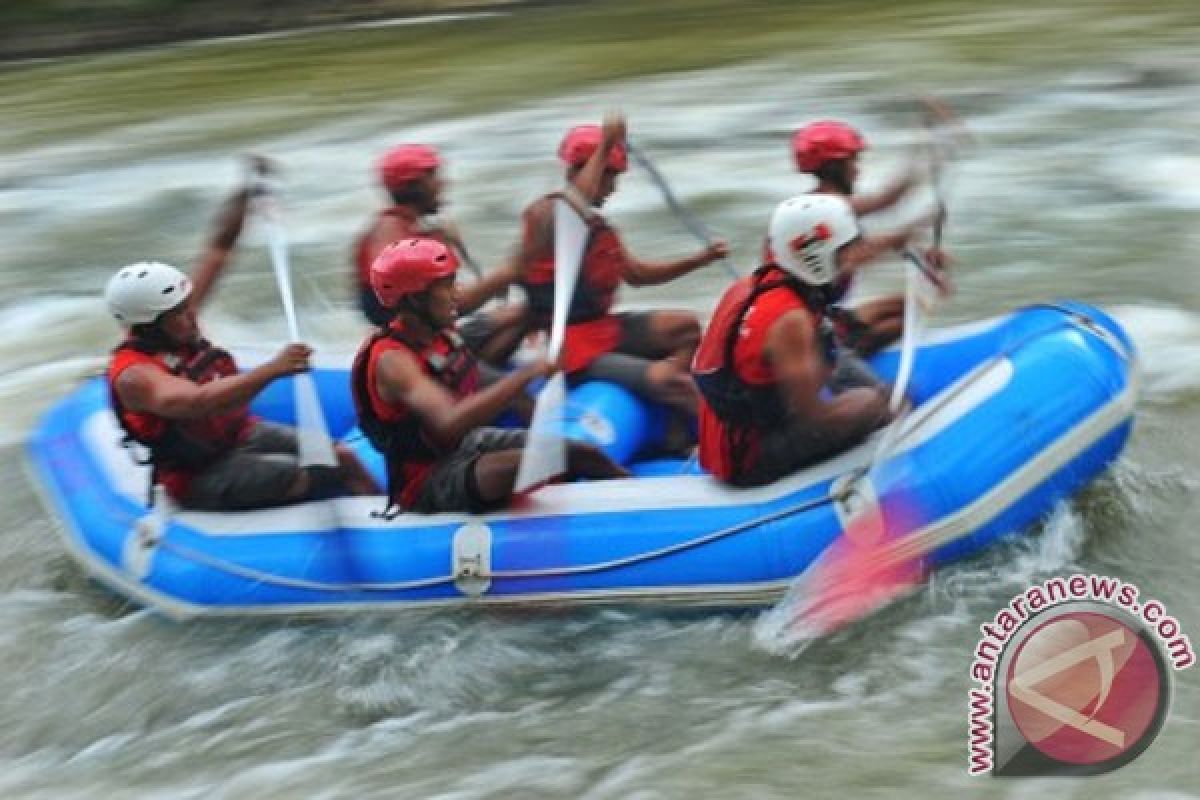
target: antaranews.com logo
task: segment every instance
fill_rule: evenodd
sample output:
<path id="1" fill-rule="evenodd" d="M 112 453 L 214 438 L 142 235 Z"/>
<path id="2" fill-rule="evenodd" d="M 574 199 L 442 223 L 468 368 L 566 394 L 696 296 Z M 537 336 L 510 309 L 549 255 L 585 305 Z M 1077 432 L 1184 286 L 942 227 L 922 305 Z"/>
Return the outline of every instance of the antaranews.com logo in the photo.
<path id="1" fill-rule="evenodd" d="M 1170 701 L 1171 672 L 1189 668 L 1196 662 L 1192 644 L 1175 619 L 1158 600 L 1139 601 L 1139 588 L 1113 577 L 1079 574 L 1050 579 L 1021 593 L 980 628 L 982 634 L 971 665 L 971 679 L 979 685 L 969 691 L 969 774 L 1007 776 L 1092 775 L 1110 771 L 1131 762 L 1151 744 L 1165 720 Z"/>

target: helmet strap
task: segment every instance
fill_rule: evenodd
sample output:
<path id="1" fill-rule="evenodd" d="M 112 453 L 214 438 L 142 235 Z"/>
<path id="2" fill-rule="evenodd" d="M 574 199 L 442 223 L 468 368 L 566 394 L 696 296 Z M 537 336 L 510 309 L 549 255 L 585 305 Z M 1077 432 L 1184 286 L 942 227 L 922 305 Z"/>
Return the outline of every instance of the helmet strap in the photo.
<path id="1" fill-rule="evenodd" d="M 439 327 L 433 320 L 429 311 L 428 298 L 426 292 L 415 293 L 402 296 L 397 305 L 397 312 L 408 316 L 418 322 L 422 327 L 426 328 L 431 336 L 436 333 Z"/>
<path id="2" fill-rule="evenodd" d="M 143 345 L 155 351 L 164 352 L 175 350 L 179 345 L 168 337 L 161 324 L 163 314 L 159 314 L 152 322 L 139 324 L 130 326 L 130 332 L 133 338 Z"/>
<path id="3" fill-rule="evenodd" d="M 829 185 L 846 195 L 852 194 L 853 188 L 849 181 L 848 162 L 845 158 L 827 161 L 815 170 L 813 174 L 821 183 Z"/>
<path id="4" fill-rule="evenodd" d="M 432 195 L 422 181 L 410 181 L 402 186 L 388 191 L 389 195 L 394 205 L 409 207 L 416 211 L 419 215 L 431 214 L 437 211 Z"/>
<path id="5" fill-rule="evenodd" d="M 818 286 L 808 283 L 788 270 L 776 264 L 767 264 L 766 267 L 773 267 L 783 273 L 785 282 L 790 285 L 792 289 L 802 296 L 810 307 L 824 311 L 833 304 L 834 291 L 832 284 Z"/>

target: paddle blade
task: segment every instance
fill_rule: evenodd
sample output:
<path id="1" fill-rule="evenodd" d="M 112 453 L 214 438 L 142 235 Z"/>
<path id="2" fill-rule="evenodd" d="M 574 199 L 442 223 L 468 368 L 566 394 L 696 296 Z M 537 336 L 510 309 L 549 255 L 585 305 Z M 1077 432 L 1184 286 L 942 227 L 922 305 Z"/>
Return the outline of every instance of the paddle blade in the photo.
<path id="1" fill-rule="evenodd" d="M 916 504 L 901 501 L 889 503 L 886 514 L 877 505 L 868 504 L 847 523 L 845 531 L 793 585 L 784 599 L 761 619 L 756 632 L 760 641 L 775 650 L 794 651 L 866 617 L 919 587 L 927 573 L 923 553 L 916 550 L 908 536 L 922 526 Z"/>
<path id="2" fill-rule="evenodd" d="M 266 218 L 266 234 L 269 251 L 291 341 L 300 341 L 299 328 L 292 285 L 286 235 L 282 226 L 274 217 L 275 212 L 271 210 Z"/>
<path id="3" fill-rule="evenodd" d="M 566 471 L 565 443 L 562 434 L 566 394 L 565 377 L 560 373 L 556 373 L 547 382 L 538 396 L 514 487 L 514 493 L 524 493 L 543 484 Z"/>
<path id="4" fill-rule="evenodd" d="M 588 235 L 588 228 L 585 222 L 564 199 L 558 198 L 555 203 L 554 225 L 555 229 L 554 306 L 548 354 L 552 360 L 559 356 L 565 337 L 565 328 L 571 301 L 578 279 Z"/>
<path id="5" fill-rule="evenodd" d="M 921 287 L 927 282 L 920 269 L 910 258 L 905 265 L 906 274 L 903 319 L 903 334 L 897 373 L 889 403 L 890 410 L 894 413 L 898 410 L 903 402 L 910 378 L 918 344 L 923 332 L 925 315 L 926 296 Z"/>
<path id="6" fill-rule="evenodd" d="M 337 460 L 328 430 L 313 377 L 307 373 L 301 373 L 294 376 L 294 385 L 297 423 L 298 455 L 301 466 L 320 466 L 333 467 L 337 466 Z"/>
<path id="7" fill-rule="evenodd" d="M 514 493 L 526 492 L 565 472 L 566 468 L 565 444 L 562 435 L 566 391 L 565 378 L 561 373 L 555 373 L 538 395 L 526 444 L 514 486 Z M 567 317 L 577 281 L 588 236 L 588 229 L 585 222 L 564 199 L 558 198 L 555 204 L 555 270 L 554 305 L 548 355 L 551 360 L 558 359 L 564 342 Z"/>

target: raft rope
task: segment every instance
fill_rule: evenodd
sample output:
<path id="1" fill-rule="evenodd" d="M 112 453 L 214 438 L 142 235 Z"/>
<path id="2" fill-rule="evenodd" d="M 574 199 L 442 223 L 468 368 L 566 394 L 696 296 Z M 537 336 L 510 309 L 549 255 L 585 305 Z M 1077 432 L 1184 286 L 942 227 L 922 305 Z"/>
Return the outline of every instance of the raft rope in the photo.
<path id="1" fill-rule="evenodd" d="M 472 579 L 522 579 L 570 576 L 595 573 L 631 566 L 701 546 L 844 498 L 850 491 L 827 495 L 678 543 L 613 560 L 576 566 L 525 570 L 503 570 L 477 575 L 471 575 Z M 283 587 L 328 592 L 351 591 L 374 592 L 391 592 L 430 588 L 452 583 L 461 576 L 452 574 L 401 582 L 337 584 L 283 576 L 258 570 L 211 556 L 201 551 L 163 539 L 159 543 L 159 547 L 181 557 L 228 574 L 261 583 Z"/>
<path id="2" fill-rule="evenodd" d="M 868 471 L 859 467 L 837 492 L 822 496 L 678 543 L 616 559 L 577 566 L 522 570 L 504 570 L 471 576 L 472 579 L 524 579 L 562 577 L 590 574 L 632 566 L 676 554 L 826 505 L 844 500 L 854 493 L 857 483 Z M 396 592 L 431 588 L 453 583 L 461 576 L 450 574 L 408 581 L 373 583 L 335 583 L 283 576 L 228 561 L 164 538 L 156 543 L 159 548 L 182 558 L 232 576 L 267 585 L 322 592 Z M 1096 335 L 1125 360 L 1132 358 L 1130 352 L 1116 337 L 1084 313 L 1064 305 L 1048 302 L 1033 304 L 1027 308 L 1044 308 L 1062 313 L 1068 318 L 1063 324 L 1036 330 L 1014 342 L 977 367 L 952 391 L 943 393 L 934 404 L 922 407 L 923 412 L 912 427 L 900 435 L 901 439 L 921 426 L 939 410 L 950 403 L 973 383 L 973 376 L 982 374 L 995 364 L 1056 328 L 1074 324 Z"/>

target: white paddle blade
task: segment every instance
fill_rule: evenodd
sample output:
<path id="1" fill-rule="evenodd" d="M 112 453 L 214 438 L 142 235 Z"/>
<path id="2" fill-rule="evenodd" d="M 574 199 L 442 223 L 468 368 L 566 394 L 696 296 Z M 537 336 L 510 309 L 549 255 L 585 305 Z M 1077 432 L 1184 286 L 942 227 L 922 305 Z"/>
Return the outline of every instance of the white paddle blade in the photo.
<path id="1" fill-rule="evenodd" d="M 566 472 L 565 444 L 562 435 L 566 390 L 565 379 L 561 373 L 555 373 L 538 394 L 528 437 L 514 486 L 514 493 L 524 492 Z M 558 198 L 555 204 L 555 271 L 554 304 L 548 358 L 557 360 L 563 347 L 568 313 L 580 270 L 588 235 L 587 224 L 564 199 Z"/>
<path id="2" fill-rule="evenodd" d="M 300 337 L 291 279 L 286 236 L 281 224 L 272 218 L 268 218 L 266 228 L 267 240 L 278 288 L 281 298 L 289 335 L 291 341 L 299 341 Z"/>
<path id="3" fill-rule="evenodd" d="M 565 377 L 561 373 L 556 373 L 547 382 L 538 396 L 514 487 L 514 494 L 525 492 L 544 483 L 566 471 L 565 443 L 562 436 L 566 395 Z"/>
<path id="4" fill-rule="evenodd" d="M 317 466 L 336 467 L 337 460 L 312 374 L 301 373 L 294 376 L 293 383 L 299 461 L 302 467 Z M 273 196 L 267 195 L 261 201 L 260 207 L 264 217 L 269 251 L 291 341 L 301 341 L 292 285 L 286 235 L 278 216 L 278 209 Z"/>
<path id="5" fill-rule="evenodd" d="M 918 284 L 924 280 L 918 268 L 912 262 L 905 262 L 906 279 L 903 320 L 903 331 L 898 369 L 889 404 L 890 410 L 894 413 L 899 410 L 904 398 L 915 358 L 916 345 L 921 333 L 920 329 L 922 316 L 918 294 Z"/>
<path id="6" fill-rule="evenodd" d="M 587 224 L 564 199 L 558 198 L 555 202 L 554 224 L 555 228 L 555 266 L 554 307 L 549 348 L 549 358 L 556 359 L 560 353 L 565 339 L 565 331 L 571 299 L 577 283 L 588 234 Z"/>
<path id="7" fill-rule="evenodd" d="M 337 460 L 328 430 L 313 377 L 307 373 L 301 373 L 294 376 L 294 385 L 297 423 L 298 455 L 301 466 L 320 466 L 333 467 L 337 466 Z"/>

